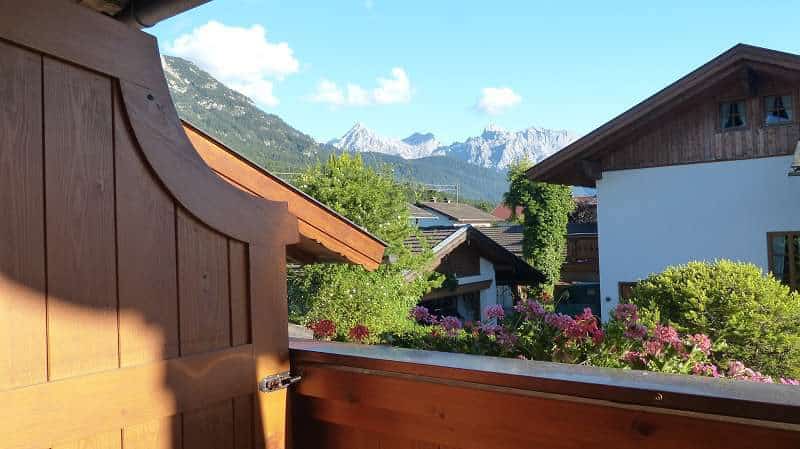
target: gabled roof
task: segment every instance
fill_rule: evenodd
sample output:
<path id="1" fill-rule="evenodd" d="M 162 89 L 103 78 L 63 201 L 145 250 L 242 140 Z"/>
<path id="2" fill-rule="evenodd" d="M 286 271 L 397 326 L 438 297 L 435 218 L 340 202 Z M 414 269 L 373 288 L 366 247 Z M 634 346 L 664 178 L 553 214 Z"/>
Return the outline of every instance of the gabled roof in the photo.
<path id="1" fill-rule="evenodd" d="M 585 173 L 587 165 L 598 160 L 598 153 L 613 150 L 614 143 L 661 116 L 666 112 L 688 100 L 689 98 L 737 71 L 749 66 L 795 71 L 800 71 L 800 55 L 782 52 L 743 44 L 738 44 L 687 75 L 666 87 L 613 119 L 532 167 L 527 173 L 530 178 L 535 180 L 570 185 L 595 187 L 595 180 Z"/>
<path id="2" fill-rule="evenodd" d="M 287 256 L 300 263 L 321 262 L 345 262 L 362 265 L 368 269 L 375 269 L 382 262 L 386 244 L 370 233 L 306 194 L 257 165 L 184 120 L 183 125 L 187 136 L 205 162 L 221 177 L 235 186 L 251 194 L 275 201 L 287 202 L 290 213 L 297 217 L 300 242 L 287 248 Z M 269 233 L 270 229 L 265 229 L 264 233 Z"/>
<path id="3" fill-rule="evenodd" d="M 442 259 L 459 247 L 465 244 L 474 248 L 486 259 L 495 264 L 496 278 L 499 284 L 513 283 L 530 285 L 544 282 L 545 278 L 542 273 L 530 265 L 526 261 L 485 234 L 481 230 L 470 225 L 464 226 L 449 226 L 426 228 L 420 229 L 420 233 L 425 237 L 429 246 L 434 252 L 434 266 L 438 266 Z M 415 252 L 421 252 L 423 247 L 415 236 L 405 241 L 405 245 Z"/>
<path id="4" fill-rule="evenodd" d="M 517 256 L 518 257 L 523 258 L 523 225 L 503 225 L 480 228 L 479 231 L 487 236 Z"/>
<path id="5" fill-rule="evenodd" d="M 423 208 L 429 209 L 444 215 L 453 220 L 464 223 L 493 222 L 500 221 L 500 219 L 473 206 L 462 203 L 434 202 L 421 202 L 417 204 Z"/>

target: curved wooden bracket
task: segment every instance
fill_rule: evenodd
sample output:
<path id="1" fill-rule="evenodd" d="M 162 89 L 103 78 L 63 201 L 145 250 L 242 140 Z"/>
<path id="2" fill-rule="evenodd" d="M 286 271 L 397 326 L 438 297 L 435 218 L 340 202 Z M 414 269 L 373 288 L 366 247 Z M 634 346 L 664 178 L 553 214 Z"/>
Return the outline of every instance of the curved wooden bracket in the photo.
<path id="1" fill-rule="evenodd" d="M 277 240 L 285 245 L 299 242 L 297 220 L 289 214 L 286 203 L 268 201 L 248 194 L 230 185 L 217 176 L 200 157 L 186 136 L 165 86 L 161 89 L 149 89 L 120 79 L 121 97 L 133 132 L 146 159 L 167 189 L 184 208 L 206 224 L 220 232 L 243 241 L 254 243 Z"/>

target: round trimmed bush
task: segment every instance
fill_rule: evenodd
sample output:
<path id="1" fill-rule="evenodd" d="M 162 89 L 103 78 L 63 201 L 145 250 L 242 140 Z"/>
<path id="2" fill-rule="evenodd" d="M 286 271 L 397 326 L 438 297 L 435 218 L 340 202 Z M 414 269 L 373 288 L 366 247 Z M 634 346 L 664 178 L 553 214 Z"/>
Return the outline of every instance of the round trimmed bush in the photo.
<path id="1" fill-rule="evenodd" d="M 763 372 L 775 376 L 800 376 L 800 296 L 770 275 L 765 275 L 753 264 L 720 260 L 713 262 L 694 262 L 669 268 L 642 281 L 633 289 L 631 302 L 639 306 L 644 319 L 652 322 L 669 323 L 685 333 L 705 333 L 715 340 L 724 340 L 728 346 L 715 355 L 719 361 L 738 360 Z"/>

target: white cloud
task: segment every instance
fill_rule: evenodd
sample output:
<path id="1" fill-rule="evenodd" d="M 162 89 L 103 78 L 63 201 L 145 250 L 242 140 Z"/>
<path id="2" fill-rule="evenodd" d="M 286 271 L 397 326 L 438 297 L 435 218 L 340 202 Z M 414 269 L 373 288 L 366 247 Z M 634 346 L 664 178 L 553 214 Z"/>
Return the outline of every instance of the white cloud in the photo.
<path id="1" fill-rule="evenodd" d="M 276 106 L 279 100 L 273 95 L 273 80 L 281 80 L 299 70 L 299 64 L 287 42 L 274 43 L 267 40 L 266 30 L 260 25 L 254 25 L 249 28 L 229 26 L 215 21 L 210 21 L 189 33 L 179 36 L 172 44 L 167 46 L 167 52 L 191 60 L 225 84 L 251 97 L 257 102 L 267 106 Z"/>
<path id="2" fill-rule="evenodd" d="M 357 84 L 347 82 L 346 91 L 332 81 L 324 79 L 318 83 L 316 92 L 310 96 L 311 101 L 329 104 L 333 106 L 364 106 L 376 104 L 386 104 L 407 103 L 411 100 L 412 90 L 410 81 L 406 73 L 402 68 L 397 67 L 392 69 L 390 78 L 380 78 L 376 79 L 377 87 L 369 90 Z"/>
<path id="3" fill-rule="evenodd" d="M 325 103 L 333 105 L 342 105 L 345 101 L 345 97 L 342 91 L 334 82 L 323 79 L 318 84 L 316 93 L 311 96 L 312 101 L 320 103 Z"/>
<path id="4" fill-rule="evenodd" d="M 373 96 L 376 103 L 382 104 L 405 103 L 409 102 L 411 97 L 411 87 L 410 82 L 406 73 L 403 69 L 399 67 L 392 68 L 392 78 L 378 78 L 379 87 L 373 90 Z"/>
<path id="5" fill-rule="evenodd" d="M 490 115 L 497 115 L 504 112 L 520 103 L 522 98 L 510 88 L 506 87 L 488 87 L 481 90 L 481 95 L 476 105 L 476 109 Z"/>

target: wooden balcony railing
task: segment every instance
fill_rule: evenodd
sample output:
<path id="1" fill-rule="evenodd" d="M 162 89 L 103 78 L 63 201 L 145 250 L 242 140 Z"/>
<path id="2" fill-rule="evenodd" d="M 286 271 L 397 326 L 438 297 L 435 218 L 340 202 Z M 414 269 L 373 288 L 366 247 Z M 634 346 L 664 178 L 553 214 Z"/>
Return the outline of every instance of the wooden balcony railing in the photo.
<path id="1" fill-rule="evenodd" d="M 295 340 L 291 344 L 292 368 L 304 378 L 293 390 L 290 401 L 294 447 L 331 449 L 390 448 L 492 448 L 729 448 L 800 448 L 800 388 L 787 386 L 598 368 L 393 348 Z"/>

